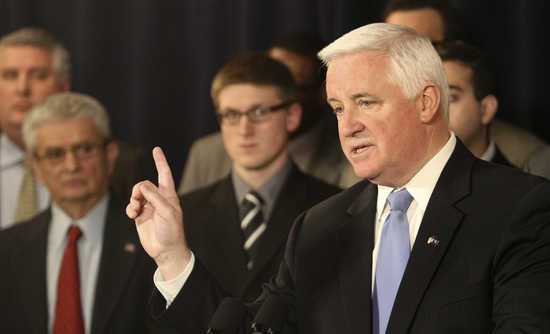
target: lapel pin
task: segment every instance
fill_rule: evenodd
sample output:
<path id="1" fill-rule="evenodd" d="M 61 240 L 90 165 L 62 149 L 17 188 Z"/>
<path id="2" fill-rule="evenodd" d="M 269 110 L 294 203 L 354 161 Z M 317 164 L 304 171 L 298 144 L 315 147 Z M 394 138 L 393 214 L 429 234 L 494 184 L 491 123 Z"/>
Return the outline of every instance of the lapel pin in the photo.
<path id="1" fill-rule="evenodd" d="M 129 242 L 125 244 L 124 249 L 126 252 L 130 253 L 134 253 L 136 251 L 136 247 L 134 243 Z"/>
<path id="2" fill-rule="evenodd" d="M 430 236 L 427 241 L 427 245 L 434 247 L 438 247 L 440 242 L 437 238 L 436 240 L 436 236 Z"/>

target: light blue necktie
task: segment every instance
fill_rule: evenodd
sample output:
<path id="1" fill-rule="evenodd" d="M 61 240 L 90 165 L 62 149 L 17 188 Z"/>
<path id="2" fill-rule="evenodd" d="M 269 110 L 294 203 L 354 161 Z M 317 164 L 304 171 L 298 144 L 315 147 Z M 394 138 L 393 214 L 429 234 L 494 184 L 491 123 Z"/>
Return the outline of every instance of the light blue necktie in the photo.
<path id="1" fill-rule="evenodd" d="M 385 221 L 379 243 L 379 249 L 376 268 L 374 289 L 373 294 L 373 334 L 382 334 L 386 333 L 389 319 L 397 292 L 410 255 L 410 242 L 409 229 L 406 212 L 413 198 L 405 188 L 399 191 L 392 192 L 388 197 L 390 212 Z"/>

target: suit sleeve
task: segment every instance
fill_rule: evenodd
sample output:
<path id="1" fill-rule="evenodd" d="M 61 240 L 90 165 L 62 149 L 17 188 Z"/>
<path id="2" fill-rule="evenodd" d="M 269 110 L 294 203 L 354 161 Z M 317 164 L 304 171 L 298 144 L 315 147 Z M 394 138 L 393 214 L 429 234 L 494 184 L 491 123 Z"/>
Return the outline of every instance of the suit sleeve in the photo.
<path id="1" fill-rule="evenodd" d="M 496 256 L 493 268 L 493 314 L 495 326 L 494 333 L 550 333 L 550 186 L 547 182 L 540 184 L 527 194 L 519 204 L 518 209 L 511 218 L 511 225 L 504 235 Z"/>
<path id="2" fill-rule="evenodd" d="M 228 295 L 220 286 L 215 279 L 206 269 L 197 257 L 193 270 L 187 281 L 170 306 L 166 310 L 166 301 L 160 292 L 156 288 L 151 298 L 150 313 L 155 326 L 169 332 L 174 331 L 184 333 L 205 333 L 212 317 L 221 301 Z M 304 215 L 303 213 L 296 220 L 288 238 L 284 259 L 280 265 L 277 275 L 264 285 L 260 296 L 252 303 L 247 304 L 248 313 L 241 327 L 241 333 L 247 333 L 255 314 L 265 299 L 274 295 L 286 297 L 290 302 L 289 315 L 283 333 L 295 333 L 294 290 L 294 275 L 293 270 L 295 245 Z"/>

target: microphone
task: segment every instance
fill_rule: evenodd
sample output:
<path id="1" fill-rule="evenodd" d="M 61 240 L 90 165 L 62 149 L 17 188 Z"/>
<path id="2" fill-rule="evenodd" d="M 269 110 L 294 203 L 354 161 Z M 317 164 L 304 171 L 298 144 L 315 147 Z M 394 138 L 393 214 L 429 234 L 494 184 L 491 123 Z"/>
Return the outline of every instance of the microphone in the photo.
<path id="1" fill-rule="evenodd" d="M 290 298 L 285 296 L 271 295 L 264 302 L 260 308 L 251 326 L 254 334 L 275 334 L 280 333 L 287 318 L 290 304 Z"/>
<path id="2" fill-rule="evenodd" d="M 247 310 L 244 304 L 239 299 L 228 297 L 223 299 L 210 321 L 209 327 L 206 334 L 234 334 L 238 333 L 239 329 L 246 314 Z"/>

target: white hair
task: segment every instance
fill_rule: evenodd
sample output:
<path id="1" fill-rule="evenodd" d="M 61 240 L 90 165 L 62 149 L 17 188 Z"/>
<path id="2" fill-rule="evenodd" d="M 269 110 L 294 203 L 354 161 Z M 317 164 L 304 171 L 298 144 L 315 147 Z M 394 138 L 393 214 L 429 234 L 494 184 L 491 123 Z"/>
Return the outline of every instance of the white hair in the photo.
<path id="1" fill-rule="evenodd" d="M 443 116 L 448 120 L 448 111 L 449 89 L 445 72 L 440 58 L 429 40 L 411 29 L 396 25 L 383 23 L 376 23 L 363 26 L 345 34 L 321 50 L 317 55 L 327 67 L 333 59 L 341 55 L 366 51 L 378 52 L 389 57 L 390 65 L 388 76 L 389 80 L 399 86 L 406 97 L 412 99 L 420 93 L 427 83 L 431 83 L 439 87 L 441 93 L 440 106 Z"/>
<path id="2" fill-rule="evenodd" d="M 44 103 L 35 106 L 25 118 L 22 129 L 24 142 L 27 150 L 32 153 L 35 149 L 36 141 L 36 130 L 44 125 L 55 122 L 70 120 L 78 118 L 87 117 L 91 118 L 94 122 L 98 130 L 104 139 L 110 139 L 111 135 L 109 120 L 107 112 L 101 103 L 92 97 L 87 95 L 70 92 L 55 94 L 48 97 Z"/>

